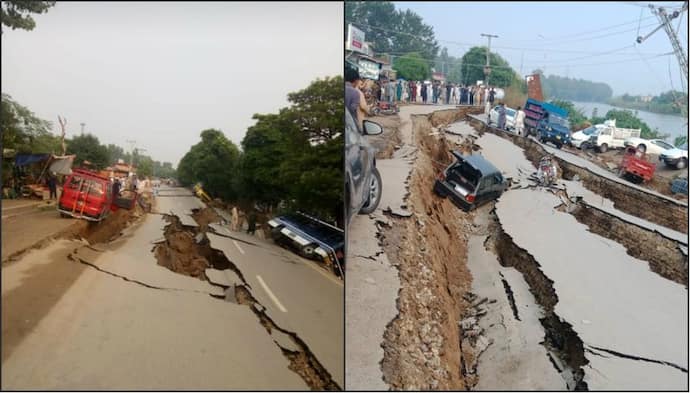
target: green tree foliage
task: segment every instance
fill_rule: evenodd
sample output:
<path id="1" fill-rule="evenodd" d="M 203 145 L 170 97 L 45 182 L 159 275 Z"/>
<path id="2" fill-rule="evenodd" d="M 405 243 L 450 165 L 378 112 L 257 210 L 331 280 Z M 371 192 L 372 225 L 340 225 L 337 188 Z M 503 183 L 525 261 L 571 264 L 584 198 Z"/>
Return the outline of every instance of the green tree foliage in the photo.
<path id="1" fill-rule="evenodd" d="M 107 147 L 100 144 L 99 139 L 94 135 L 87 133 L 87 134 L 75 136 L 66 142 L 67 144 L 67 154 L 75 154 L 76 156 L 75 163 L 79 165 L 85 161 L 89 161 L 95 169 L 103 169 L 110 165 L 110 161 Z"/>
<path id="2" fill-rule="evenodd" d="M 550 98 L 588 102 L 605 102 L 612 96 L 613 92 L 610 86 L 605 83 L 594 82 L 586 80 L 570 78 L 553 75 L 549 75 L 548 77 L 544 77 L 542 72 L 541 80 L 543 93 Z"/>
<path id="3" fill-rule="evenodd" d="M 687 143 L 688 137 L 686 136 L 679 136 L 674 139 L 674 145 L 676 146 L 680 146 L 686 143 Z"/>
<path id="4" fill-rule="evenodd" d="M 16 150 L 21 153 L 52 153 L 56 154 L 61 152 L 60 143 L 59 138 L 50 132 L 51 122 L 38 118 L 31 110 L 15 102 L 9 95 L 2 93 L 1 110 L 2 142 L 3 148 Z"/>
<path id="5" fill-rule="evenodd" d="M 626 93 L 619 97 L 610 98 L 607 102 L 608 104 L 631 109 L 642 110 L 655 113 L 680 115 L 687 116 L 688 110 L 688 94 L 678 91 L 668 91 L 656 96 L 652 97 L 650 101 L 644 102 L 640 96 L 633 96 Z"/>
<path id="6" fill-rule="evenodd" d="M 108 153 L 108 162 L 111 164 L 115 164 L 120 159 L 124 160 L 127 163 L 129 163 L 131 158 L 131 154 L 125 152 L 123 148 L 114 144 L 109 144 L 105 147 Z"/>
<path id="7" fill-rule="evenodd" d="M 178 166 L 178 172 L 179 180 L 184 184 L 189 185 L 200 182 L 208 193 L 226 200 L 236 200 L 238 193 L 236 177 L 240 154 L 237 146 L 227 138 L 220 130 L 208 129 L 201 132 L 201 141 L 192 147 L 188 153 L 182 158 Z"/>
<path id="8" fill-rule="evenodd" d="M 243 153 L 241 168 L 243 198 L 246 202 L 258 204 L 266 208 L 282 206 L 288 210 L 301 210 L 324 218 L 342 223 L 343 147 L 344 127 L 342 117 L 343 110 L 342 89 L 343 81 L 341 77 L 315 81 L 305 89 L 289 95 L 290 107 L 281 109 L 278 114 L 255 115 L 256 124 L 249 128 L 242 142 Z"/>
<path id="9" fill-rule="evenodd" d="M 431 73 L 429 65 L 427 61 L 421 57 L 421 55 L 417 53 L 410 53 L 396 59 L 394 63 L 393 67 L 399 77 L 408 80 L 423 80 L 428 79 Z"/>
<path id="10" fill-rule="evenodd" d="M 627 128 L 641 129 L 641 137 L 647 139 L 662 138 L 666 137 L 657 130 L 653 130 L 630 110 L 622 110 L 612 109 L 607 112 L 604 118 L 596 117 L 592 118 L 592 124 L 600 124 L 609 119 L 616 119 L 616 127 Z"/>
<path id="11" fill-rule="evenodd" d="M 27 30 L 33 30 L 35 26 L 35 22 L 31 15 L 32 14 L 41 14 L 46 12 L 55 5 L 56 1 L 35 1 L 3 0 L 0 15 L 1 25 L 9 27 L 13 30 L 17 28 Z"/>
<path id="12" fill-rule="evenodd" d="M 153 176 L 161 178 L 174 178 L 177 176 L 175 170 L 170 162 L 166 162 L 154 161 L 153 164 Z"/>
<path id="13" fill-rule="evenodd" d="M 365 39 L 372 44 L 374 50 L 378 53 L 405 53 L 416 52 L 426 59 L 434 59 L 439 49 L 432 27 L 424 23 L 422 18 L 417 14 L 409 10 L 404 11 L 395 9 L 393 3 L 386 1 L 355 1 L 345 3 L 346 30 L 348 23 L 352 23 L 365 33 Z"/>
<path id="14" fill-rule="evenodd" d="M 475 84 L 477 80 L 485 80 L 484 69 L 484 65 L 486 62 L 486 47 L 472 47 L 469 51 L 464 54 L 461 59 L 462 63 L 463 84 Z M 490 56 L 491 72 L 489 82 L 491 86 L 506 87 L 510 86 L 515 78 L 515 73 L 509 65 L 508 62 L 499 55 L 491 52 Z"/>

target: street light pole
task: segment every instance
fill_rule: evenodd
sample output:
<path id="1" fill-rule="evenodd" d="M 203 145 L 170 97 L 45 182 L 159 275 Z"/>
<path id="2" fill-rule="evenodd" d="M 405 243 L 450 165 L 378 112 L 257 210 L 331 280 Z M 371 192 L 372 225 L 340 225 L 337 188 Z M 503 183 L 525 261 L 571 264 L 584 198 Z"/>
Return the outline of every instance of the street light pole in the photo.
<path id="1" fill-rule="evenodd" d="M 490 53 L 491 39 L 494 38 L 498 38 L 498 36 L 496 35 L 481 33 L 480 35 L 488 38 L 488 45 L 486 55 L 486 64 L 484 70 L 487 88 L 489 85 L 489 77 L 491 72 L 490 61 Z"/>

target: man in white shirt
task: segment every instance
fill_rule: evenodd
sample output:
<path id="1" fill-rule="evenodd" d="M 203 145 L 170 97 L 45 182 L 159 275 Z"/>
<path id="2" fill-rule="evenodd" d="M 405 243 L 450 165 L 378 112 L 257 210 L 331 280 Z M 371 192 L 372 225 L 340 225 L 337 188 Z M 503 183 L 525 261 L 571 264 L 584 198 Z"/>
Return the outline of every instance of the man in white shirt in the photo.
<path id="1" fill-rule="evenodd" d="M 515 128 L 517 135 L 522 136 L 523 136 L 524 128 L 524 120 L 526 115 L 525 113 L 519 105 L 515 116 Z"/>

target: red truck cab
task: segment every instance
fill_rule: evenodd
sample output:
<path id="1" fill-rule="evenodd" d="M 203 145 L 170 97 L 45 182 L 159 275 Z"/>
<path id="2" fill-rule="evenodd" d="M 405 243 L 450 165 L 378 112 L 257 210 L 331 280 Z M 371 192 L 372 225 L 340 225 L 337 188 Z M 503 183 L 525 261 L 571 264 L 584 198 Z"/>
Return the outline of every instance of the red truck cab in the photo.
<path id="1" fill-rule="evenodd" d="M 70 216 L 85 219 L 91 221 L 99 221 L 105 218 L 111 210 L 113 196 L 112 185 L 109 178 L 101 176 L 94 172 L 83 169 L 74 169 L 72 174 L 68 175 L 63 186 L 63 190 L 58 205 L 58 211 L 64 216 Z"/>

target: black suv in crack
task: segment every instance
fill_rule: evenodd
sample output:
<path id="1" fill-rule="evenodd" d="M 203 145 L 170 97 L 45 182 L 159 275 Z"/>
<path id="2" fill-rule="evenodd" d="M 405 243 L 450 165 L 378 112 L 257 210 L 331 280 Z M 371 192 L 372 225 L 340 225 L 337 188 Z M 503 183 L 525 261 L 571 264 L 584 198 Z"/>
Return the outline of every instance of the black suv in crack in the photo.
<path id="1" fill-rule="evenodd" d="M 465 156 L 458 151 L 450 151 L 457 160 L 440 173 L 434 185 L 434 192 L 442 197 L 449 197 L 455 205 L 466 211 L 472 210 L 482 204 L 498 198 L 508 187 L 508 183 L 499 170 L 495 167 L 481 155 L 473 155 Z"/>

